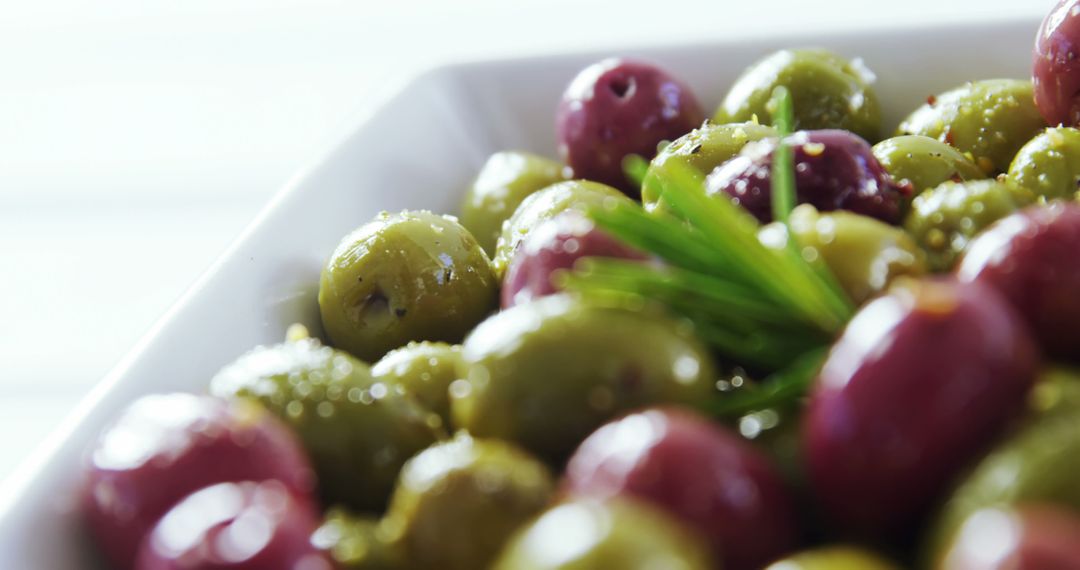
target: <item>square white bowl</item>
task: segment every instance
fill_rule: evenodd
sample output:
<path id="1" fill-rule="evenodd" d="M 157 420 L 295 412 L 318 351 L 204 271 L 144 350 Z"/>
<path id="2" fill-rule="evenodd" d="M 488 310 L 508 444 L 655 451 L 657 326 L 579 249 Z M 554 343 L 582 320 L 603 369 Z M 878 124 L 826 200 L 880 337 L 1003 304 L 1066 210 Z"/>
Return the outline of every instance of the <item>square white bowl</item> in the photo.
<path id="1" fill-rule="evenodd" d="M 202 391 L 217 369 L 256 345 L 280 342 L 289 323 L 301 322 L 318 331 L 317 284 L 322 263 L 341 237 L 382 210 L 423 209 L 454 213 L 463 189 L 490 152 L 505 149 L 522 149 L 554 155 L 553 110 L 563 88 L 578 70 L 610 53 L 581 53 L 463 64 L 435 69 L 413 80 L 360 121 L 345 140 L 280 192 L 225 254 L 86 399 L 50 441 L 0 492 L 0 568 L 70 570 L 96 565 L 74 509 L 83 461 L 94 438 L 125 405 L 143 394 L 176 391 Z M 766 36 L 616 52 L 655 61 L 689 82 L 706 105 L 715 105 L 745 66 L 776 48 L 821 45 L 863 60 L 878 76 L 876 87 L 889 129 L 930 95 L 975 79 L 1029 76 L 1030 51 L 1038 24 L 1034 19 L 991 23 L 939 24 L 930 27 L 869 29 L 779 37 Z"/>

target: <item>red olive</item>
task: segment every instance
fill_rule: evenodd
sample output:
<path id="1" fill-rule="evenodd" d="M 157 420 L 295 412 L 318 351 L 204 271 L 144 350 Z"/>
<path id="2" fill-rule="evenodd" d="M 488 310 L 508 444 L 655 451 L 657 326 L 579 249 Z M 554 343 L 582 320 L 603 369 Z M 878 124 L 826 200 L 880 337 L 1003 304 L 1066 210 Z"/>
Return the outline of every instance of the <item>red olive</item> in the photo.
<path id="1" fill-rule="evenodd" d="M 1080 203 L 1054 203 L 1050 205 L 1029 208 L 998 221 L 971 242 L 956 272 L 960 280 L 982 282 L 1004 294 L 1027 320 L 1047 353 L 1056 358 L 1080 361 Z"/>
<path id="2" fill-rule="evenodd" d="M 327 554 L 312 546 L 311 537 L 320 524 L 318 511 L 307 496 L 295 494 L 278 481 L 222 483 L 197 491 L 184 499 L 165 514 L 151 532 L 146 535 L 137 559 L 136 570 L 334 570 Z"/>
<path id="3" fill-rule="evenodd" d="M 567 212 L 538 226 L 523 242 L 508 266 L 501 293 L 501 306 L 506 308 L 557 292 L 559 288 L 552 280 L 557 271 L 571 269 L 580 258 L 598 256 L 641 260 L 647 258 L 643 253 L 623 243 L 596 227 L 592 221 L 576 212 Z"/>
<path id="4" fill-rule="evenodd" d="M 663 508 L 708 539 L 727 570 L 757 569 L 796 546 L 797 531 L 792 501 L 774 468 L 758 450 L 737 435 L 691 412 L 675 409 L 653 409 L 632 414 L 600 428 L 584 441 L 568 463 L 564 486 L 569 493 L 604 498 L 626 495 L 649 501 Z"/>
<path id="5" fill-rule="evenodd" d="M 210 397 L 178 393 L 143 397 L 129 406 L 114 425 L 103 434 L 91 456 L 85 494 L 85 515 L 100 547 L 116 569 L 130 569 L 142 537 L 170 507 L 193 491 L 219 482 L 239 480 L 278 480 L 291 489 L 304 495 L 314 489 L 314 475 L 305 453 L 289 429 L 256 404 L 241 401 L 231 402 Z"/>
<path id="6" fill-rule="evenodd" d="M 818 211 L 847 210 L 893 224 L 899 223 L 902 193 L 873 154 L 871 146 L 855 134 L 841 130 L 813 130 L 794 133 L 784 140 L 793 150 L 797 202 L 813 204 Z M 778 142 L 776 138 L 747 143 L 740 153 L 714 170 L 707 178 L 707 193 L 712 194 L 725 193 L 761 221 L 772 221 L 771 198 L 771 178 L 772 158 Z"/>
<path id="7" fill-rule="evenodd" d="M 1040 27 L 1035 42 L 1033 70 L 1034 96 L 1037 109 L 1049 125 L 1080 126 L 1080 47 L 1080 0 L 1060 0 L 1047 16 Z"/>
<path id="8" fill-rule="evenodd" d="M 1080 516 L 1075 512 L 1053 504 L 1024 504 L 1012 509 L 1002 508 L 990 508 L 977 511 L 963 524 L 940 565 L 941 570 L 1074 570 L 1080 568 Z"/>
<path id="9" fill-rule="evenodd" d="M 622 59 L 607 59 L 583 69 L 573 80 L 563 94 L 556 113 L 556 126 L 560 155 L 572 169 L 575 177 L 604 183 L 619 188 L 632 197 L 637 197 L 641 190 L 624 175 L 622 161 L 627 154 L 638 154 L 648 161 L 654 156 L 661 141 L 672 141 L 700 125 L 705 119 L 704 111 L 688 86 L 658 67 L 645 62 Z"/>
<path id="10" fill-rule="evenodd" d="M 1024 397 L 1034 381 L 1038 363 L 1037 348 L 1020 316 L 995 290 L 978 284 L 928 280 L 903 282 L 886 295 L 870 302 L 855 316 L 833 348 L 813 388 L 803 425 L 803 450 L 812 491 L 828 517 L 853 532 L 877 537 L 904 529 L 921 517 L 960 469 L 977 457 L 1024 405 Z"/>

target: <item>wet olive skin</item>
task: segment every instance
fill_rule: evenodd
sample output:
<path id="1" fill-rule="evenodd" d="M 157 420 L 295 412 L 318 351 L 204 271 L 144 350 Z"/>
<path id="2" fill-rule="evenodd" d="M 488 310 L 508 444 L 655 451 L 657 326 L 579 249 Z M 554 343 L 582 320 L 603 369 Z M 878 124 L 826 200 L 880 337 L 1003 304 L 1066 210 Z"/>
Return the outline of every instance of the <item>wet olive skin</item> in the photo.
<path id="1" fill-rule="evenodd" d="M 299 442 L 289 428 L 260 406 L 249 402 L 229 402 L 216 398 L 179 393 L 143 397 L 130 404 L 101 436 L 90 456 L 83 497 L 84 516 L 102 551 L 116 568 L 130 568 L 138 549 L 139 541 L 176 502 L 204 487 L 225 481 L 242 480 L 278 480 L 301 496 L 311 493 L 316 485 L 313 469 Z"/>
<path id="2" fill-rule="evenodd" d="M 1027 425 L 1020 431 L 1000 444 L 980 461 L 951 494 L 933 528 L 929 540 L 933 560 L 939 560 L 945 544 L 953 539 L 957 530 L 973 514 L 980 509 L 1002 505 L 1017 505 L 1025 503 L 1051 503 L 1070 509 L 1073 513 L 1080 512 L 1080 486 L 1076 485 L 1076 475 L 1080 470 L 1080 424 L 1077 420 L 1076 409 L 1067 414 L 1048 414 Z"/>
<path id="3" fill-rule="evenodd" d="M 463 344 L 464 379 L 451 386 L 451 405 L 454 424 L 479 437 L 494 437 L 516 442 L 544 458 L 557 462 L 563 461 L 588 434 L 622 412 L 644 406 L 663 403 L 682 403 L 693 406 L 702 404 L 714 393 L 714 369 L 707 350 L 679 323 L 659 313 L 593 305 L 560 293 L 503 311 L 480 324 Z"/>
<path id="4" fill-rule="evenodd" d="M 950 145 L 933 138 L 917 135 L 906 135 L 886 139 L 873 146 L 872 152 L 882 166 L 899 185 L 910 185 L 912 198 L 925 191 L 947 181 L 962 181 L 983 179 L 987 178 L 987 174 L 959 151 Z"/>
<path id="5" fill-rule="evenodd" d="M 1076 512 L 1049 504 L 1025 504 L 1014 508 L 989 508 L 974 513 L 963 525 L 944 556 L 940 567 L 944 570 L 1039 570 L 1080 568 L 1080 545 L 1076 542 L 1080 534 L 1080 517 Z M 993 555 L 988 555 L 988 540 L 992 536 L 994 541 Z"/>
<path id="6" fill-rule="evenodd" d="M 1080 102 L 1077 97 L 1080 92 L 1080 48 L 1080 17 L 1076 12 L 1077 1 L 1073 0 L 1061 0 L 1045 18 L 1037 34 L 1033 58 L 1034 99 L 1039 111 L 1049 125 L 1080 126 Z"/>
<path id="7" fill-rule="evenodd" d="M 568 211 L 542 223 L 523 241 L 508 267 L 500 295 L 502 308 L 508 308 L 561 290 L 558 280 L 559 275 L 573 270 L 578 260 L 588 257 L 601 257 L 643 261 L 647 255 L 618 240 L 596 226 L 591 220 L 577 212 Z"/>
<path id="8" fill-rule="evenodd" d="M 1019 314 L 990 287 L 944 280 L 899 282 L 885 295 L 870 302 L 857 313 L 833 348 L 812 389 L 803 424 L 803 449 L 813 493 L 831 520 L 859 535 L 882 537 L 902 530 L 925 514 L 959 470 L 976 458 L 1023 408 L 1025 398 L 1035 379 L 1038 363 L 1037 348 Z"/>
<path id="9" fill-rule="evenodd" d="M 200 490 L 190 495 L 173 507 L 144 539 L 135 570 L 262 570 L 269 568 L 329 568 L 330 562 L 327 556 L 311 544 L 309 538 L 318 526 L 318 508 L 306 494 L 297 494 L 276 481 L 220 483 Z"/>
<path id="10" fill-rule="evenodd" d="M 496 275 L 502 278 L 509 264 L 521 243 L 530 232 L 542 223 L 568 210 L 584 211 L 592 207 L 598 207 L 617 201 L 630 201 L 624 194 L 609 186 L 594 182 L 582 180 L 573 180 L 552 185 L 527 197 L 503 226 L 492 262 Z"/>
<path id="11" fill-rule="evenodd" d="M 404 466 L 386 516 L 381 524 L 393 541 L 398 543 L 408 563 L 405 567 L 469 570 L 488 567 L 512 533 L 542 511 L 549 501 L 554 485 L 552 475 L 544 464 L 511 444 L 497 440 L 482 440 L 460 433 L 453 440 L 434 445 L 414 457 Z"/>
<path id="12" fill-rule="evenodd" d="M 717 568 L 702 540 L 658 510 L 645 504 L 625 499 L 614 499 L 607 501 L 577 500 L 556 505 L 518 533 L 509 543 L 493 566 L 491 570 L 652 570 L 662 568 L 668 570 L 712 570 Z"/>
<path id="13" fill-rule="evenodd" d="M 522 151 L 504 151 L 493 154 L 482 166 L 476 178 L 469 187 L 461 206 L 460 222 L 475 238 L 488 255 L 494 255 L 496 243 L 503 224 L 526 197 L 535 191 L 566 179 L 563 165 L 550 159 Z"/>
<path id="14" fill-rule="evenodd" d="M 780 50 L 752 65 L 737 80 L 713 116 L 713 122 L 721 123 L 750 121 L 756 115 L 763 123 L 772 124 L 772 110 L 767 106 L 775 88 L 782 85 L 790 89 L 794 109 L 795 129 L 841 129 L 851 131 L 869 141 L 877 141 L 880 135 L 881 119 L 879 104 L 865 72 L 835 53 L 822 49 Z"/>
<path id="15" fill-rule="evenodd" d="M 370 516 L 358 516 L 340 507 L 334 507 L 328 511 L 321 525 L 311 536 L 310 541 L 312 545 L 327 553 L 340 568 L 347 570 L 396 570 L 404 568 L 404 557 L 400 543 L 394 541 L 381 519 Z"/>
<path id="16" fill-rule="evenodd" d="M 1009 169 L 1008 180 L 1019 186 L 1025 187 L 1036 194 L 1049 200 L 1056 199 L 1070 199 L 1076 196 L 1080 183 L 1080 129 L 1062 127 L 1048 129 L 1024 145 L 1016 155 Z"/>
<path id="17" fill-rule="evenodd" d="M 625 156 L 635 154 L 649 161 L 656 154 L 659 143 L 676 139 L 701 124 L 706 119 L 703 109 L 688 86 L 657 66 L 641 61 L 614 58 L 601 61 L 582 70 L 567 87 L 556 110 L 556 128 L 559 154 L 572 170 L 574 177 L 604 183 L 620 189 L 636 199 L 641 189 L 624 174 L 622 163 Z"/>
<path id="18" fill-rule="evenodd" d="M 372 366 L 371 371 L 374 380 L 386 383 L 388 387 L 413 397 L 421 406 L 439 415 L 444 426 L 450 428 L 448 387 L 456 379 L 460 358 L 460 346 L 437 342 L 412 342 L 405 346 L 391 351 Z"/>
<path id="19" fill-rule="evenodd" d="M 785 142 L 791 147 L 795 166 L 796 202 L 813 204 L 820 211 L 848 210 L 893 224 L 899 223 L 902 193 L 878 162 L 866 141 L 846 131 L 836 130 L 799 131 L 785 138 Z M 778 141 L 773 138 L 746 144 L 739 154 L 710 173 L 706 181 L 706 192 L 711 195 L 727 195 L 763 223 L 772 222 L 771 190 L 772 160 Z"/>
<path id="20" fill-rule="evenodd" d="M 869 217 L 842 211 L 820 213 L 807 203 L 793 209 L 789 218 L 789 224 L 796 241 L 805 253 L 808 247 L 822 259 L 856 306 L 884 290 L 898 275 L 919 276 L 926 273 L 925 255 L 907 232 Z M 778 221 L 761 229 L 760 236 L 764 243 L 784 248 L 784 229 Z"/>
<path id="21" fill-rule="evenodd" d="M 771 564 L 765 570 L 898 570 L 897 566 L 883 559 L 872 553 L 855 547 L 845 546 L 826 546 L 797 553 L 789 557 Z"/>
<path id="22" fill-rule="evenodd" d="M 736 434 L 686 409 L 669 407 L 649 409 L 625 416 L 602 427 L 585 439 L 568 462 L 563 488 L 568 494 L 605 499 L 622 496 L 639 499 L 661 508 L 675 519 L 695 529 L 708 540 L 723 568 L 734 570 L 755 570 L 793 548 L 797 544 L 798 532 L 793 502 L 776 470 L 764 454 Z"/>
<path id="23" fill-rule="evenodd" d="M 945 271 L 951 269 L 970 242 L 978 233 L 998 220 L 1033 202 L 1035 198 L 1030 191 L 999 180 L 976 180 L 967 182 L 946 182 L 921 194 L 913 200 L 903 225 L 926 253 L 928 266 L 933 271 Z"/>
<path id="24" fill-rule="evenodd" d="M 752 122 L 723 124 L 707 123 L 665 146 L 651 162 L 642 186 L 642 202 L 645 209 L 651 212 L 658 209 L 665 211 L 670 208 L 661 201 L 661 188 L 657 179 L 660 171 L 678 164 L 691 168 L 704 176 L 737 154 L 747 143 L 778 136 L 778 132 L 774 128 Z"/>
<path id="25" fill-rule="evenodd" d="M 1027 320 L 1049 356 L 1080 363 L 1080 239 L 1080 203 L 1056 203 L 1046 207 L 1040 206 L 1030 207 L 998 222 L 972 242 L 957 271 L 960 279 L 980 282 L 996 288 L 1007 297 Z"/>
<path id="26" fill-rule="evenodd" d="M 416 452 L 426 447 L 442 435 L 441 421 L 410 398 L 373 379 L 368 366 L 344 352 L 320 345 L 316 340 L 307 339 L 268 347 L 258 347 L 227 366 L 214 377 L 210 385 L 210 394 L 228 398 L 250 398 L 261 403 L 295 430 L 314 464 L 322 497 L 328 503 L 340 503 L 361 511 L 380 511 L 385 505 L 401 465 Z"/>
<path id="27" fill-rule="evenodd" d="M 415 340 L 459 342 L 469 330 L 495 308 L 498 284 L 488 258 L 473 236 L 452 218 L 421 211 L 406 211 L 396 214 L 384 213 L 345 237 L 332 254 L 322 273 L 318 298 L 324 328 L 335 345 L 366 361 L 376 360 L 392 349 Z"/>
<path id="28" fill-rule="evenodd" d="M 1031 82 L 1007 79 L 996 79 L 969 83 L 934 97 L 904 120 L 898 128 L 897 135 L 923 135 L 949 144 L 962 152 L 971 154 L 975 163 L 988 175 L 1006 170 L 1021 147 L 1047 126 L 1035 106 Z"/>

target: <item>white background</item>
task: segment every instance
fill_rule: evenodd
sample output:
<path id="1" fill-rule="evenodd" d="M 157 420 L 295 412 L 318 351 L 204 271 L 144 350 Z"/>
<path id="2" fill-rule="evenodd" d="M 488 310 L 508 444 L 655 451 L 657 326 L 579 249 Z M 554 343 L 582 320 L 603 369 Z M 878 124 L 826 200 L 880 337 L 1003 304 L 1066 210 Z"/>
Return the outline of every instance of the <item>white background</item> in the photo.
<path id="1" fill-rule="evenodd" d="M 12 470 L 243 228 L 279 186 L 350 127 L 350 119 L 386 87 L 442 61 L 596 48 L 618 52 L 619 47 L 731 36 L 888 23 L 897 25 L 1042 16 L 1054 0 L 815 0 L 609 1 L 416 0 L 306 1 L 230 0 L 15 2 L 0 0 L 0 480 Z"/>

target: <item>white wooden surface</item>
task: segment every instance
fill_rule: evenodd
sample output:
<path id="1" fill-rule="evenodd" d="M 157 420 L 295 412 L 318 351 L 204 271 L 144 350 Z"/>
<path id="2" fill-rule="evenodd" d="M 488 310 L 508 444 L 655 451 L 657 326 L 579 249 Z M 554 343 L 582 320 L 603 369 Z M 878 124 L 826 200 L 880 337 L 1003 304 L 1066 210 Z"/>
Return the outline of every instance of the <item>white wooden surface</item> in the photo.
<path id="1" fill-rule="evenodd" d="M 0 2 L 0 420 L 0 479 L 7 475 L 240 231 L 276 189 L 350 126 L 350 120 L 381 87 L 443 61 L 596 48 L 618 53 L 620 47 L 714 37 L 857 26 L 870 22 L 903 24 L 963 19 L 992 20 L 1045 14 L 1054 0 L 910 0 L 888 3 L 859 0 L 706 0 L 671 3 L 635 1 L 501 0 L 295 1 L 245 0 Z"/>

